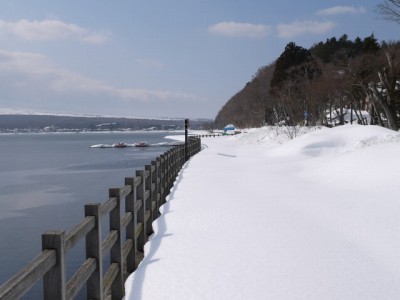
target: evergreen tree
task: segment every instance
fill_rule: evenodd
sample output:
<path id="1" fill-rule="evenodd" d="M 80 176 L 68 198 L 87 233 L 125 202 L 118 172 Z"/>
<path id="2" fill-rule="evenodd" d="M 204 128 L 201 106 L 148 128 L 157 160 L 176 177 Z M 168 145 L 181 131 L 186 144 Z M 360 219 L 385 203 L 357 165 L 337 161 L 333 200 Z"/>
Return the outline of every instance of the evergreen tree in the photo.
<path id="1" fill-rule="evenodd" d="M 365 38 L 363 42 L 363 53 L 375 53 L 379 51 L 380 50 L 380 46 L 373 34 L 371 34 L 371 36 Z"/>
<path id="2" fill-rule="evenodd" d="M 276 61 L 276 66 L 271 83 L 271 88 L 277 88 L 286 80 L 290 77 L 290 69 L 304 63 L 312 58 L 311 53 L 306 49 L 302 47 L 298 46 L 293 42 L 289 42 L 286 47 L 284 51 Z"/>

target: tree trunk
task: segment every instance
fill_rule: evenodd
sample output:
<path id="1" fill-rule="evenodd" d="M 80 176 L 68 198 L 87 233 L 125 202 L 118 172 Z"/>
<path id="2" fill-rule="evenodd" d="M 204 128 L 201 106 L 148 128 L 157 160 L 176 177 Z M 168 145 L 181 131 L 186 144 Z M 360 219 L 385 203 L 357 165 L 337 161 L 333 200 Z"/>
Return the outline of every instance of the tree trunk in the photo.
<path id="1" fill-rule="evenodd" d="M 388 121 L 388 125 L 389 129 L 391 129 L 397 131 L 399 130 L 397 123 L 396 117 L 394 113 L 387 102 L 387 99 L 383 96 L 381 92 L 379 92 L 377 88 L 375 83 L 371 82 L 368 86 L 372 100 L 376 103 L 380 105 L 384 112 Z"/>

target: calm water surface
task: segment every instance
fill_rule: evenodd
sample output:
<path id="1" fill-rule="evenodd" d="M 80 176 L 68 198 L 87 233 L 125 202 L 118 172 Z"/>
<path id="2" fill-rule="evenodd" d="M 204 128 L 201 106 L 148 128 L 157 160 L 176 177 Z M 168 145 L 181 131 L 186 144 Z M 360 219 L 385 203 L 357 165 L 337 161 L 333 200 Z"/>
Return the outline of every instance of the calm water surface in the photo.
<path id="1" fill-rule="evenodd" d="M 41 251 L 41 234 L 48 230 L 68 230 L 84 217 L 84 204 L 91 202 L 104 202 L 108 196 L 108 188 L 123 186 L 125 177 L 134 176 L 136 169 L 141 169 L 153 159 L 166 151 L 169 147 L 127 148 L 89 148 L 93 144 L 112 144 L 118 142 L 133 143 L 143 141 L 154 144 L 172 141 L 163 137 L 180 133 L 96 133 L 62 134 L 30 134 L 0 135 L 0 285 L 23 267 Z M 79 265 L 84 255 L 81 245 L 67 257 L 69 267 Z M 39 285 L 25 299 L 37 299 L 41 298 Z M 74 269 L 67 272 L 72 274 Z"/>

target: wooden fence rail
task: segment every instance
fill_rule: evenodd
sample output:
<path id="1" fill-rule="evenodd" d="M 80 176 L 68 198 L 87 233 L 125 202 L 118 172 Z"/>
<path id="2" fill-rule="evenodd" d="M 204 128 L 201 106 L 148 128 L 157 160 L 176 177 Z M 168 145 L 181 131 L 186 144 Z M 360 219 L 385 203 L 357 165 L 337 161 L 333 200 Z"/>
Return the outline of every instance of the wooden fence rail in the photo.
<path id="1" fill-rule="evenodd" d="M 124 279 L 136 269 L 143 256 L 143 248 L 149 237 L 153 232 L 152 222 L 160 216 L 159 207 L 166 202 L 166 197 L 171 189 L 178 174 L 185 162 L 185 157 L 190 157 L 199 152 L 201 148 L 201 141 L 199 136 L 193 136 L 188 138 L 187 151 L 187 156 L 185 156 L 185 145 L 175 146 L 154 160 L 142 170 L 137 170 L 134 177 L 125 178 L 125 185 L 120 188 L 109 189 L 109 197 L 106 202 L 85 204 L 85 218 L 68 232 L 62 231 L 47 231 L 42 236 L 42 252 L 23 269 L 0 287 L 0 300 L 11 300 L 18 299 L 27 293 L 39 280 L 43 278 L 43 294 L 45 300 L 66 299 L 73 299 L 86 284 L 87 288 L 87 299 L 122 299 L 124 295 Z M 86 259 L 68 281 L 66 277 L 66 254 L 85 237 Z M 102 235 L 102 220 L 109 217 L 109 231 L 103 240 Z M 110 255 L 110 264 L 103 277 L 103 259 L 106 255 Z M 121 212 L 122 200 L 126 210 Z M 125 238 L 121 235 L 125 231 Z"/>

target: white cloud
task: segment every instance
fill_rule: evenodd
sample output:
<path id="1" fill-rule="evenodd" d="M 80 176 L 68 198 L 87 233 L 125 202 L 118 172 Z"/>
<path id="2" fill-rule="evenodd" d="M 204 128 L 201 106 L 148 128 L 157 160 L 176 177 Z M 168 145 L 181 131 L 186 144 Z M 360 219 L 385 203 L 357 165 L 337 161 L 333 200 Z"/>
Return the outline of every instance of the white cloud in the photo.
<path id="1" fill-rule="evenodd" d="M 173 110 L 174 105 L 185 102 L 199 104 L 206 99 L 196 95 L 176 91 L 143 89 L 139 88 L 121 88 L 54 66 L 44 55 L 32 53 L 0 51 L 0 88 L 1 92 L 0 105 L 8 104 L 2 99 L 15 99 L 14 105 L 21 107 L 29 103 L 29 107 L 34 108 L 35 104 L 39 108 L 56 107 L 60 110 L 64 111 L 86 107 L 93 111 L 102 109 L 108 112 L 120 110 L 127 111 L 133 107 L 137 110 L 143 107 L 147 109 L 157 107 L 158 111 L 164 107 Z"/>
<path id="2" fill-rule="evenodd" d="M 330 8 L 319 10 L 318 10 L 316 14 L 322 16 L 329 16 L 343 14 L 352 14 L 365 13 L 366 11 L 367 10 L 363 7 L 346 6 L 335 6 Z"/>
<path id="3" fill-rule="evenodd" d="M 97 32 L 78 26 L 79 25 L 65 23 L 55 19 L 47 19 L 40 21 L 35 20 L 33 21 L 23 19 L 15 22 L 8 22 L 0 19 L 0 35 L 12 35 L 23 40 L 38 41 L 73 39 L 92 44 L 99 44 L 107 42 L 109 39 L 109 33 Z"/>
<path id="4" fill-rule="evenodd" d="M 257 38 L 261 38 L 265 37 L 269 34 L 271 30 L 270 26 L 264 25 L 258 24 L 260 25 L 247 23 L 227 22 L 220 22 L 209 27 L 209 31 L 214 34 L 219 35 L 231 37 L 240 37 Z"/>
<path id="5" fill-rule="evenodd" d="M 41 74 L 49 72 L 48 68 L 49 64 L 46 60 L 46 57 L 40 54 L 35 53 L 19 52 L 9 52 L 0 50 L 0 72 L 3 74 L 9 71 L 20 72 L 34 74 Z"/>
<path id="6" fill-rule="evenodd" d="M 329 21 L 324 22 L 312 21 L 305 21 L 301 22 L 296 20 L 295 22 L 288 24 L 280 24 L 277 26 L 278 36 L 282 38 L 292 38 L 296 36 L 307 34 L 322 34 L 327 32 L 336 27 L 336 23 Z"/>

